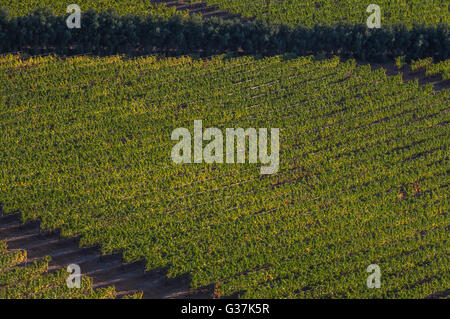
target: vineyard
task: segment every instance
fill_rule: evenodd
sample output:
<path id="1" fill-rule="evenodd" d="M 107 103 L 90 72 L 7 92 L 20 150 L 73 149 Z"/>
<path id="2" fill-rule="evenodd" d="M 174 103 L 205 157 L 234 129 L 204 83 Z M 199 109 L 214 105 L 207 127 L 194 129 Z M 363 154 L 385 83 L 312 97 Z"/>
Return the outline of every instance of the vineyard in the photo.
<path id="1" fill-rule="evenodd" d="M 305 25 L 311 27 L 318 24 L 325 25 L 340 23 L 365 23 L 368 16 L 366 9 L 371 3 L 375 3 L 382 8 L 382 22 L 386 24 L 405 23 L 409 25 L 418 24 L 431 24 L 444 23 L 449 24 L 450 20 L 448 0 L 433 0 L 429 1 L 413 0 L 380 0 L 376 1 L 346 0 L 337 1 L 333 0 L 214 0 L 205 0 L 209 4 L 216 4 L 220 7 L 230 9 L 231 12 L 240 13 L 244 16 L 257 18 L 267 20 L 273 23 L 287 23 L 291 25 Z M 196 0 L 191 0 L 191 2 L 196 2 Z"/>
<path id="2" fill-rule="evenodd" d="M 122 56 L 96 57 L 80 56 L 64 58 L 55 55 L 27 58 L 17 53 L 0 57 L 0 146 L 2 162 L 0 173 L 0 202 L 3 213 L 21 212 L 23 220 L 40 220 L 45 231 L 60 230 L 63 237 L 80 236 L 82 246 L 101 245 L 103 254 L 122 251 L 126 263 L 145 259 L 147 270 L 168 267 L 169 277 L 190 276 L 192 289 L 214 284 L 214 297 L 235 296 L 246 298 L 421 298 L 444 295 L 450 284 L 450 269 L 448 244 L 449 89 L 435 90 L 431 84 L 420 86 L 417 80 L 404 82 L 401 76 L 388 76 L 383 68 L 372 70 L 370 65 L 359 65 L 355 60 L 279 55 L 270 57 L 217 55 L 202 60 L 187 56 L 168 58 L 153 56 L 130 58 Z M 204 127 L 280 128 L 280 164 L 278 174 L 261 176 L 258 164 L 174 164 L 170 156 L 172 147 L 171 134 L 174 129 L 184 127 L 192 131 L 194 120 L 202 119 Z M 416 60 L 411 67 L 448 78 L 449 60 L 435 64 L 430 60 Z M 371 263 L 382 268 L 383 284 L 380 289 L 367 289 L 367 268 Z M 1 268 L 24 261 L 25 252 L 2 254 Z M 8 273 L 2 280 L 45 270 L 45 261 L 19 273 Z M 7 289 L 7 296 L 21 296 L 22 288 Z M 94 295 L 86 281 L 86 296 Z M 37 284 L 46 286 L 47 278 Z M 48 279 L 59 281 L 57 274 Z"/>
<path id="3" fill-rule="evenodd" d="M 195 299 L 199 298 L 290 299 L 349 299 L 448 298 L 450 294 L 449 228 L 450 55 L 449 0 L 379 0 L 374 2 L 347 0 L 77 0 L 69 11 L 67 2 L 50 0 L 0 0 L 0 299 Z M 79 288 L 71 286 L 72 272 L 80 275 Z"/>

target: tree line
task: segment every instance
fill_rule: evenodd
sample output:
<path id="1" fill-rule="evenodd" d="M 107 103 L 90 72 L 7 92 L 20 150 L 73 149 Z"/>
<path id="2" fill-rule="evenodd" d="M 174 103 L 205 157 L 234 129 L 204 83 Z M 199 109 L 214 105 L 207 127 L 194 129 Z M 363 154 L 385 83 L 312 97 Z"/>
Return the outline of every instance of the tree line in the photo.
<path id="1" fill-rule="evenodd" d="M 339 24 L 331 26 L 317 26 L 310 28 L 301 26 L 291 27 L 281 24 L 269 24 L 263 21 L 222 20 L 218 18 L 204 19 L 198 16 L 186 17 L 176 15 L 168 19 L 147 15 L 120 15 L 112 10 L 99 12 L 92 10 L 87 11 L 82 14 L 81 28 L 69 29 L 66 24 L 65 17 L 56 15 L 49 9 L 38 9 L 25 16 L 11 17 L 5 9 L 0 9 L 0 53 L 21 52 L 32 54 L 54 53 L 68 55 L 88 53 L 99 55 L 120 54 L 137 55 L 157 53 L 169 56 L 173 55 L 194 54 L 205 56 L 229 52 L 239 52 L 243 54 L 273 55 L 287 53 L 302 55 L 338 55 L 370 62 L 383 62 L 390 61 L 400 56 L 405 56 L 407 60 L 431 57 L 436 61 L 448 59 L 450 50 L 450 30 L 447 24 L 432 26 L 415 25 L 411 29 L 404 25 L 386 25 L 378 29 L 369 29 L 365 24 Z"/>

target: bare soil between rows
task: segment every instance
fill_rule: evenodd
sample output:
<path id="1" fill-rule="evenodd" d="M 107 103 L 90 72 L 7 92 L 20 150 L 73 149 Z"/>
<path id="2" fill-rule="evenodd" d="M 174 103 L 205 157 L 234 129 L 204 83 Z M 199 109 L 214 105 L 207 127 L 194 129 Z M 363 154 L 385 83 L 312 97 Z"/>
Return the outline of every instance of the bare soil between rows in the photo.
<path id="1" fill-rule="evenodd" d="M 94 288 L 98 288 L 113 285 L 118 293 L 118 297 L 141 291 L 144 298 L 155 299 L 175 298 L 180 299 L 203 299 L 214 298 L 214 284 L 194 290 L 190 288 L 190 276 L 175 278 L 167 278 L 167 269 L 160 269 L 145 271 L 145 261 L 141 260 L 133 263 L 124 263 L 121 252 L 102 256 L 100 246 L 88 247 L 80 247 L 78 238 L 61 238 L 59 232 L 50 233 L 42 231 L 38 221 L 24 223 L 20 222 L 20 214 L 3 215 L 0 211 L 0 240 L 6 240 L 9 249 L 22 249 L 27 250 L 28 258 L 27 264 L 48 255 L 52 257 L 50 265 L 50 272 L 65 268 L 70 264 L 78 264 L 82 270 L 82 274 L 91 277 L 94 282 Z M 443 80 L 441 75 L 427 76 L 424 69 L 412 71 L 408 65 L 398 70 L 394 63 L 386 63 L 380 64 L 370 63 L 372 70 L 384 68 L 388 76 L 395 76 L 401 74 L 404 82 L 417 80 L 420 87 L 432 83 L 434 90 L 450 89 L 450 80 Z M 428 296 L 432 298 L 441 298 L 450 295 L 450 290 Z M 359 65 L 368 65 L 369 63 L 358 62 Z"/>
<path id="2" fill-rule="evenodd" d="M 83 276 L 92 277 L 94 284 L 94 289 L 113 285 L 117 292 L 117 297 L 123 296 L 143 291 L 143 297 L 147 299 L 208 299 L 213 297 L 213 286 L 203 287 L 199 289 L 190 289 L 190 280 L 188 276 L 177 278 L 167 278 L 167 269 L 160 269 L 145 271 L 145 260 L 129 263 L 124 263 L 121 253 L 102 255 L 99 246 L 89 247 L 79 247 L 79 238 L 62 238 L 58 232 L 49 233 L 41 231 L 39 222 L 20 223 L 20 214 L 0 215 L 0 240 L 6 240 L 9 250 L 25 249 L 28 257 L 26 265 L 47 256 L 51 256 L 52 260 L 49 265 L 49 273 L 65 268 L 71 264 L 79 264 Z"/>

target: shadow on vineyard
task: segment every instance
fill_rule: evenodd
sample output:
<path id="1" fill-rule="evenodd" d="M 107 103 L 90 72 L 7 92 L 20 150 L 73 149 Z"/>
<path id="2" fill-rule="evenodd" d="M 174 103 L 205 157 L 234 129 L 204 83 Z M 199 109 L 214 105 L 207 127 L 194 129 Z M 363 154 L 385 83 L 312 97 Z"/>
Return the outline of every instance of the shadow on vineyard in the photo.
<path id="1" fill-rule="evenodd" d="M 170 8 L 173 7 L 178 11 L 188 11 L 189 15 L 201 15 L 201 17 L 205 19 L 213 17 L 221 18 L 225 20 L 234 19 L 238 19 L 243 22 L 249 21 L 249 18 L 244 18 L 239 14 L 232 14 L 226 9 L 220 9 L 218 5 L 209 5 L 204 1 L 194 1 L 194 2 L 187 0 L 153 0 L 150 2 L 157 4 L 163 4 Z"/>
<path id="2" fill-rule="evenodd" d="M 412 70 L 410 65 L 406 65 L 400 68 L 399 68 L 393 63 L 389 63 L 381 64 L 371 63 L 370 65 L 373 70 L 377 69 L 382 68 L 386 70 L 386 74 L 390 76 L 395 76 L 402 73 L 402 78 L 405 82 L 417 80 L 420 87 L 428 84 L 432 85 L 435 90 L 441 90 L 450 88 L 450 79 L 444 79 L 443 75 L 439 74 L 427 75 L 426 69 Z M 368 64 L 360 61 L 359 65 L 366 65 Z"/>
<path id="3" fill-rule="evenodd" d="M 92 279 L 92 290 L 104 289 L 110 292 L 103 297 L 121 298 L 142 293 L 143 298 L 160 299 L 169 298 L 189 299 L 208 298 L 213 298 L 213 288 L 207 287 L 194 290 L 189 289 L 190 280 L 187 276 L 171 279 L 167 277 L 167 269 L 157 269 L 145 272 L 145 261 L 125 263 L 120 252 L 106 255 L 102 254 L 99 246 L 85 247 L 79 247 L 79 237 L 61 238 L 58 231 L 53 232 L 41 231 L 39 221 L 24 223 L 20 222 L 20 214 L 10 214 L 8 215 L 0 215 L 0 243 L 5 242 L 10 254 L 17 252 L 26 252 L 22 260 L 13 265 L 16 268 L 7 267 L 2 263 L 0 267 L 0 297 L 10 297 L 3 287 L 9 283 L 1 279 L 9 278 L 2 273 L 6 268 L 10 272 L 23 270 L 34 267 L 38 263 L 49 258 L 45 268 L 49 274 L 62 272 L 64 280 L 68 275 L 66 269 L 68 265 L 75 264 L 79 265 L 83 275 Z M 94 297 L 99 298 L 100 294 Z"/>

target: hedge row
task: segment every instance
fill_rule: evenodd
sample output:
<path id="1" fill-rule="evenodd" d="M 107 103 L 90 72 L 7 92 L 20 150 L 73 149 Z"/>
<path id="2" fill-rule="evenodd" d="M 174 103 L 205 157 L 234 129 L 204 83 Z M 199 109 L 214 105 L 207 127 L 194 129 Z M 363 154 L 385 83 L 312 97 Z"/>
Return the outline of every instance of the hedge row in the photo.
<path id="1" fill-rule="evenodd" d="M 26 16 L 11 18 L 3 8 L 0 12 L 0 53 L 20 51 L 35 54 L 50 52 L 66 55 L 88 53 L 101 55 L 112 54 L 146 54 L 157 52 L 166 55 L 193 54 L 210 55 L 227 52 L 241 52 L 245 54 L 253 54 L 270 55 L 290 52 L 298 55 L 315 54 L 335 54 L 371 62 L 387 61 L 399 56 L 405 56 L 408 60 L 432 57 L 437 61 L 449 58 L 450 46 L 449 28 L 448 24 L 431 27 L 419 26 L 408 28 L 404 25 L 396 25 L 386 26 L 380 29 L 369 29 L 364 25 L 353 25 L 317 26 L 313 28 L 299 27 L 292 28 L 285 25 L 270 25 L 260 21 L 253 22 L 225 21 L 216 18 L 204 20 L 198 17 L 185 18 L 177 15 L 167 20 L 150 16 L 119 15 L 113 11 L 98 12 L 91 10 L 82 14 L 82 29 L 68 29 L 64 17 L 56 15 L 45 9 L 38 9 Z"/>

